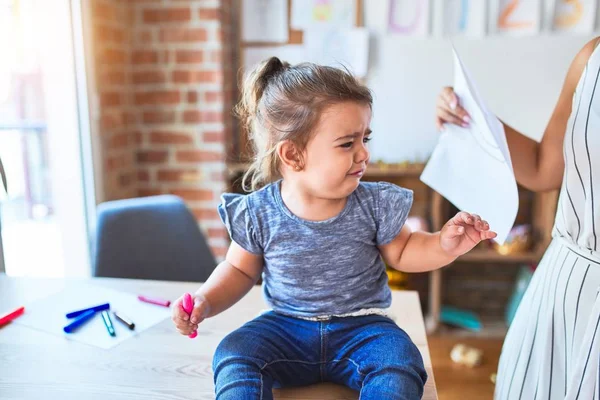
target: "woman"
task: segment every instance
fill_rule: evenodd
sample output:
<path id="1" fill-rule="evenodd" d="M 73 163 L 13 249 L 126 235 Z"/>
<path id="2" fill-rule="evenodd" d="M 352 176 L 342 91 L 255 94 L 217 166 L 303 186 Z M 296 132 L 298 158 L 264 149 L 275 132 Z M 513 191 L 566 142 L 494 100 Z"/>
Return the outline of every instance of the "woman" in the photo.
<path id="1" fill-rule="evenodd" d="M 533 191 L 561 189 L 553 233 L 553 239 L 536 271 L 507 334 L 500 359 L 495 396 L 496 400 L 512 399 L 589 400 L 600 398 L 600 271 L 600 54 L 599 39 L 587 43 L 572 61 L 557 104 L 540 144 L 505 124 L 504 126 L 517 182 Z M 446 122 L 466 126 L 471 120 L 451 88 L 444 88 L 438 98 L 436 109 L 436 124 L 440 130 Z"/>

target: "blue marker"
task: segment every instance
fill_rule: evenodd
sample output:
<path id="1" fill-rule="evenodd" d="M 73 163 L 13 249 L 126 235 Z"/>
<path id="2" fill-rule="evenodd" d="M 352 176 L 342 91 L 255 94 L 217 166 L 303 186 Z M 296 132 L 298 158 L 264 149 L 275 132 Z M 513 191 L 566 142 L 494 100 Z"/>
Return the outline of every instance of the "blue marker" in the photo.
<path id="1" fill-rule="evenodd" d="M 103 304 L 88 308 L 76 311 L 71 312 L 67 314 L 66 315 L 67 318 L 74 318 L 87 312 L 88 311 L 93 311 L 95 312 L 100 311 L 107 310 L 111 307 L 109 303 L 104 303 L 106 304 Z"/>
<path id="2" fill-rule="evenodd" d="M 68 325 L 63 328 L 63 329 L 65 333 L 71 333 L 73 332 L 82 325 L 94 316 L 95 312 L 96 311 L 90 310 L 87 311 L 80 315 Z"/>
<path id="3" fill-rule="evenodd" d="M 116 336 L 116 335 L 110 316 L 107 311 L 102 311 L 101 314 L 104 324 L 110 336 Z"/>

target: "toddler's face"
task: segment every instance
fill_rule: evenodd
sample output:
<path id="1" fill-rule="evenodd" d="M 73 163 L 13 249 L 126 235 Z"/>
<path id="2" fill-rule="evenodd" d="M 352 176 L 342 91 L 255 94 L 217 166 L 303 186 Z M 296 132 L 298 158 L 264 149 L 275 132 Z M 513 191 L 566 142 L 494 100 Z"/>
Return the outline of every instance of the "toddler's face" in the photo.
<path id="1" fill-rule="evenodd" d="M 368 105 L 354 102 L 343 102 L 331 106 L 324 111 L 310 140 L 307 145 L 304 156 L 305 163 L 302 178 L 304 180 L 303 185 L 316 195 L 323 198 L 337 199 L 345 197 L 352 193 L 358 186 L 359 182 L 367 167 L 370 155 L 367 146 L 371 134 L 370 125 L 372 112 Z"/>

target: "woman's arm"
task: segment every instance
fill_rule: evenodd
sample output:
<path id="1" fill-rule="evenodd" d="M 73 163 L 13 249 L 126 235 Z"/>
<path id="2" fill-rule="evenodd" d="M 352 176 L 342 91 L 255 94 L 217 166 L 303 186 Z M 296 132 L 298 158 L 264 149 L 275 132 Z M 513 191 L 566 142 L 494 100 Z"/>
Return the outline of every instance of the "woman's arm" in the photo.
<path id="1" fill-rule="evenodd" d="M 538 143 L 503 122 L 517 182 L 529 189 L 535 191 L 544 191 L 560 188 L 564 171 L 563 142 L 568 120 L 572 110 L 572 103 L 574 92 L 590 56 L 598 43 L 598 38 L 587 43 L 579 52 L 572 62 L 566 77 L 557 103 L 543 135 L 542 141 Z M 451 123 L 463 126 L 467 112 L 458 104 L 458 100 L 451 88 L 445 88 L 439 96 L 436 111 L 436 124 L 440 127 L 445 123 Z"/>

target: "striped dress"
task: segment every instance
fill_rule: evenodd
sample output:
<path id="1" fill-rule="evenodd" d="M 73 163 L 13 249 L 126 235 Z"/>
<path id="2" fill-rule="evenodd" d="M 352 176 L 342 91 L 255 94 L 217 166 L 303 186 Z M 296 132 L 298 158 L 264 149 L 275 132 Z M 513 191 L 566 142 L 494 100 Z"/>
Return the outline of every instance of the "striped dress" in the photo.
<path id="1" fill-rule="evenodd" d="M 600 400 L 600 205 L 600 47 L 597 47 L 588 61 L 574 94 L 572 112 L 567 125 L 564 142 L 565 170 L 553 232 L 553 240 L 537 268 L 506 337 L 500 360 L 495 396 L 496 400 L 516 399 L 531 400 L 539 399 L 558 400 Z"/>

